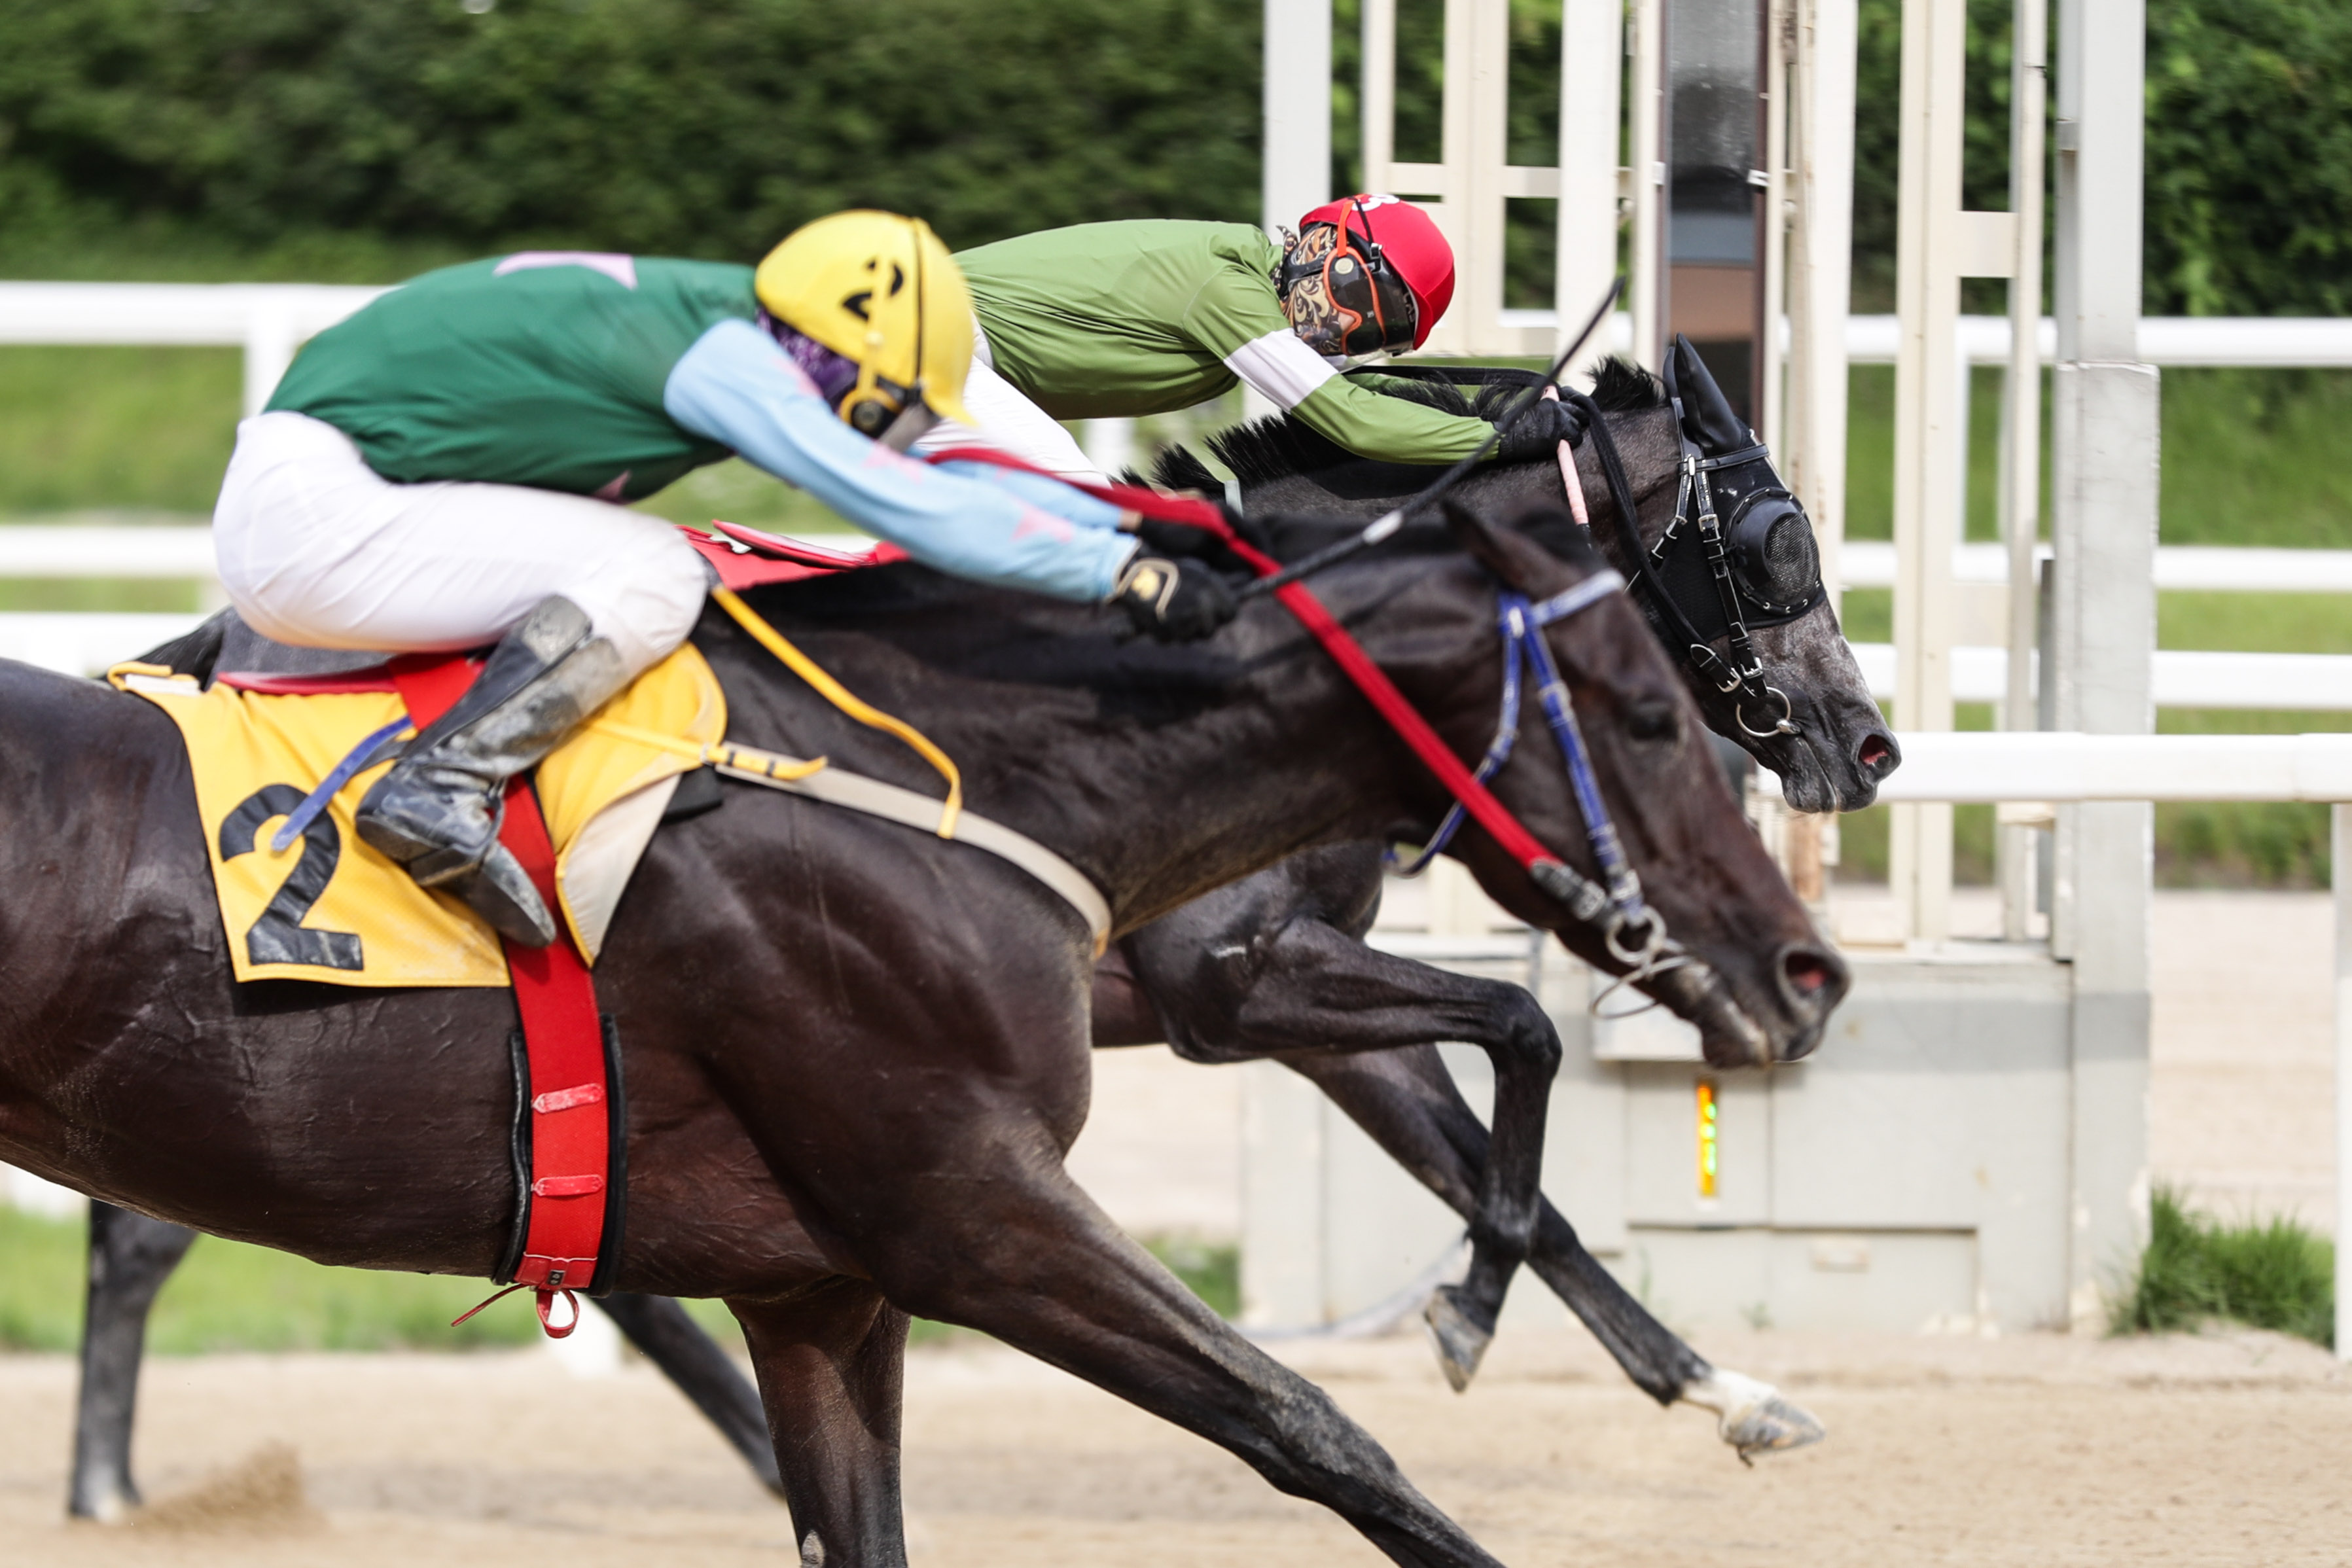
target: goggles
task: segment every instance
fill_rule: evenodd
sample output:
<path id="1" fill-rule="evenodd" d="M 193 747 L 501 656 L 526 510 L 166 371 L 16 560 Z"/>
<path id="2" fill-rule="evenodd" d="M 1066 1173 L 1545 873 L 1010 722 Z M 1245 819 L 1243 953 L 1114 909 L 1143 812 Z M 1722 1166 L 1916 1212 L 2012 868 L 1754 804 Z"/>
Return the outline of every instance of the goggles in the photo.
<path id="1" fill-rule="evenodd" d="M 1278 298 L 1286 303 L 1295 289 L 1317 279 L 1340 326 L 1339 352 L 1350 358 L 1410 350 L 1414 345 L 1418 302 L 1370 234 L 1370 218 L 1360 200 L 1354 212 L 1364 223 L 1361 235 L 1347 223 L 1337 225 L 1328 248 L 1305 237 L 1274 274 Z"/>
<path id="2" fill-rule="evenodd" d="M 818 395 L 858 432 L 902 452 L 939 422 L 939 417 L 909 390 L 877 375 L 861 395 L 858 363 L 778 321 L 762 309 L 758 321 L 814 385 Z"/>

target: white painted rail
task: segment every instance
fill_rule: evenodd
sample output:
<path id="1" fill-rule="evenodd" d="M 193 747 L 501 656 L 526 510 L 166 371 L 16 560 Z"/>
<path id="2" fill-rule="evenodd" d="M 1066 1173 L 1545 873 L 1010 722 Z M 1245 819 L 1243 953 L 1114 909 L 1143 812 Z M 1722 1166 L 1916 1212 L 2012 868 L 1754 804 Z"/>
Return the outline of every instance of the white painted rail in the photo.
<path id="1" fill-rule="evenodd" d="M 2152 701 L 2160 709 L 2326 712 L 2352 711 L 2352 656 L 2160 649 L 2154 655 L 2151 679 Z M 1952 649 L 1953 699 L 1961 702 L 1993 703 L 2005 700 L 2008 651 L 2001 647 L 1963 646 Z M 1874 696 L 1886 700 L 1895 695 L 1895 649 L 1889 644 L 1854 644 L 1853 653 Z"/>
<path id="2" fill-rule="evenodd" d="M 2190 802 L 2352 802 L 2352 732 L 2282 735 L 2114 735 L 2049 731 L 1898 732 L 1904 764 L 1881 786 L 1881 800 L 1977 803 L 2122 801 Z"/>
<path id="3" fill-rule="evenodd" d="M 2166 591 L 2289 593 L 2352 593 L 2352 551 L 2282 548 L 2199 546 L 2161 546 L 2157 550 L 2154 574 L 2157 588 Z M 1895 584 L 1895 555 L 1891 542 L 1847 540 L 1839 548 L 1839 575 L 1845 588 L 1889 589 Z M 1997 543 L 1968 543 L 1954 549 L 1954 580 L 1959 584 L 2005 585 L 2008 575 L 2006 546 Z M 2038 553 L 2047 561 L 2051 547 L 2043 544 Z"/>
<path id="4" fill-rule="evenodd" d="M 244 350 L 243 410 L 247 416 L 259 412 L 304 340 L 352 313 L 386 290 L 373 287 L 299 284 L 185 284 L 0 282 L 0 343 L 28 345 L 131 346 L 227 346 Z"/>

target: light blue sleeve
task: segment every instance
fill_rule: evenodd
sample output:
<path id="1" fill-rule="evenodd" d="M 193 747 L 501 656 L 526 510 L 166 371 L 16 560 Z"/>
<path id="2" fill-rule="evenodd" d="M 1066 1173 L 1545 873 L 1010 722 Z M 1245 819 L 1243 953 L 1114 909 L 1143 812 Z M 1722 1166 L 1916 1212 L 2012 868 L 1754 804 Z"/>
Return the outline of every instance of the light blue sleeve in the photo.
<path id="1" fill-rule="evenodd" d="M 753 465 L 812 494 L 851 522 L 907 550 L 917 560 L 954 575 L 1083 602 L 1108 599 L 1137 543 L 1132 536 L 1114 531 L 1117 510 L 1049 480 L 1073 504 L 1042 508 L 1024 488 L 978 479 L 905 457 L 863 437 L 842 422 L 774 342 L 751 321 L 729 320 L 708 330 L 673 367 L 664 389 L 664 409 L 686 430 L 725 445 Z"/>

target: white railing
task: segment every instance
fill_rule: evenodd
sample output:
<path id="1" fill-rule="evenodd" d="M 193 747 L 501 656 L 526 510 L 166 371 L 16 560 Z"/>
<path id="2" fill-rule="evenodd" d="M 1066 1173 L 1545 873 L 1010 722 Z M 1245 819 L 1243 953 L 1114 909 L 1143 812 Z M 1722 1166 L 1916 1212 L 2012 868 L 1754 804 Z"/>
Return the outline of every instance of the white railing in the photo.
<path id="1" fill-rule="evenodd" d="M 346 317 L 385 290 L 380 288 L 297 284 L 187 284 L 0 282 L 0 344 L 36 345 L 226 346 L 244 350 L 244 414 L 259 412 L 304 340 Z"/>
<path id="2" fill-rule="evenodd" d="M 385 290 L 372 287 L 301 284 L 183 284 L 0 282 L 0 344 L 228 346 L 245 350 L 244 411 L 257 412 L 303 340 L 352 312 Z M 2179 366 L 2352 367 L 2352 318 L 2147 318 L 2141 323 L 2138 348 L 2148 363 Z M 1893 363 L 1900 329 L 1893 316 L 1849 317 L 1845 347 L 1855 363 Z M 1959 320 L 1964 356 L 1976 364 L 2006 363 L 2010 331 L 2006 317 L 1969 316 Z M 1558 323 L 1553 310 L 1502 311 L 1504 324 L 1548 342 Z M 1631 315 L 1617 311 L 1602 333 L 1609 353 L 1632 352 Z M 2040 355 L 2046 363 L 2055 356 L 2055 326 L 2046 318 L 2041 323 Z"/>
<path id="3" fill-rule="evenodd" d="M 1882 800 L 1965 803 L 2198 802 L 2210 801 L 2322 802 L 2330 804 L 2334 899 L 2336 1223 L 2335 1336 L 2337 1355 L 2352 1361 L 2352 734 L 2246 735 L 2116 735 L 2044 731 L 1899 733 L 1905 763 L 1881 788 Z"/>
<path id="4" fill-rule="evenodd" d="M 2155 553 L 2154 582 L 2160 591 L 2290 593 L 2352 593 L 2352 551 L 2215 546 L 2159 546 Z M 1896 552 L 1889 542 L 1847 540 L 1840 546 L 1839 574 L 1843 587 L 1885 589 L 1895 586 Z M 1953 580 L 1959 584 L 2007 585 L 2007 546 L 1998 543 L 1969 543 L 1953 550 Z M 2043 543 L 2037 552 L 2043 561 L 2051 556 L 2051 546 Z"/>

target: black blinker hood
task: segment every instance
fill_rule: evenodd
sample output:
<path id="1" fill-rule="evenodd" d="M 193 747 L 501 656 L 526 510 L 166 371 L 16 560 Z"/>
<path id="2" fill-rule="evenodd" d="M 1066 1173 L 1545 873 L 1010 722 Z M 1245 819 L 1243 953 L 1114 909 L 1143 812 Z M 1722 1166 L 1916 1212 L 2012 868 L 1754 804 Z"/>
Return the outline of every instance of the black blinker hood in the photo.
<path id="1" fill-rule="evenodd" d="M 1706 457 L 1719 457 L 1757 446 L 1757 437 L 1737 415 L 1688 337 L 1676 332 L 1665 359 L 1664 379 L 1666 393 L 1677 407 L 1683 434 Z"/>

